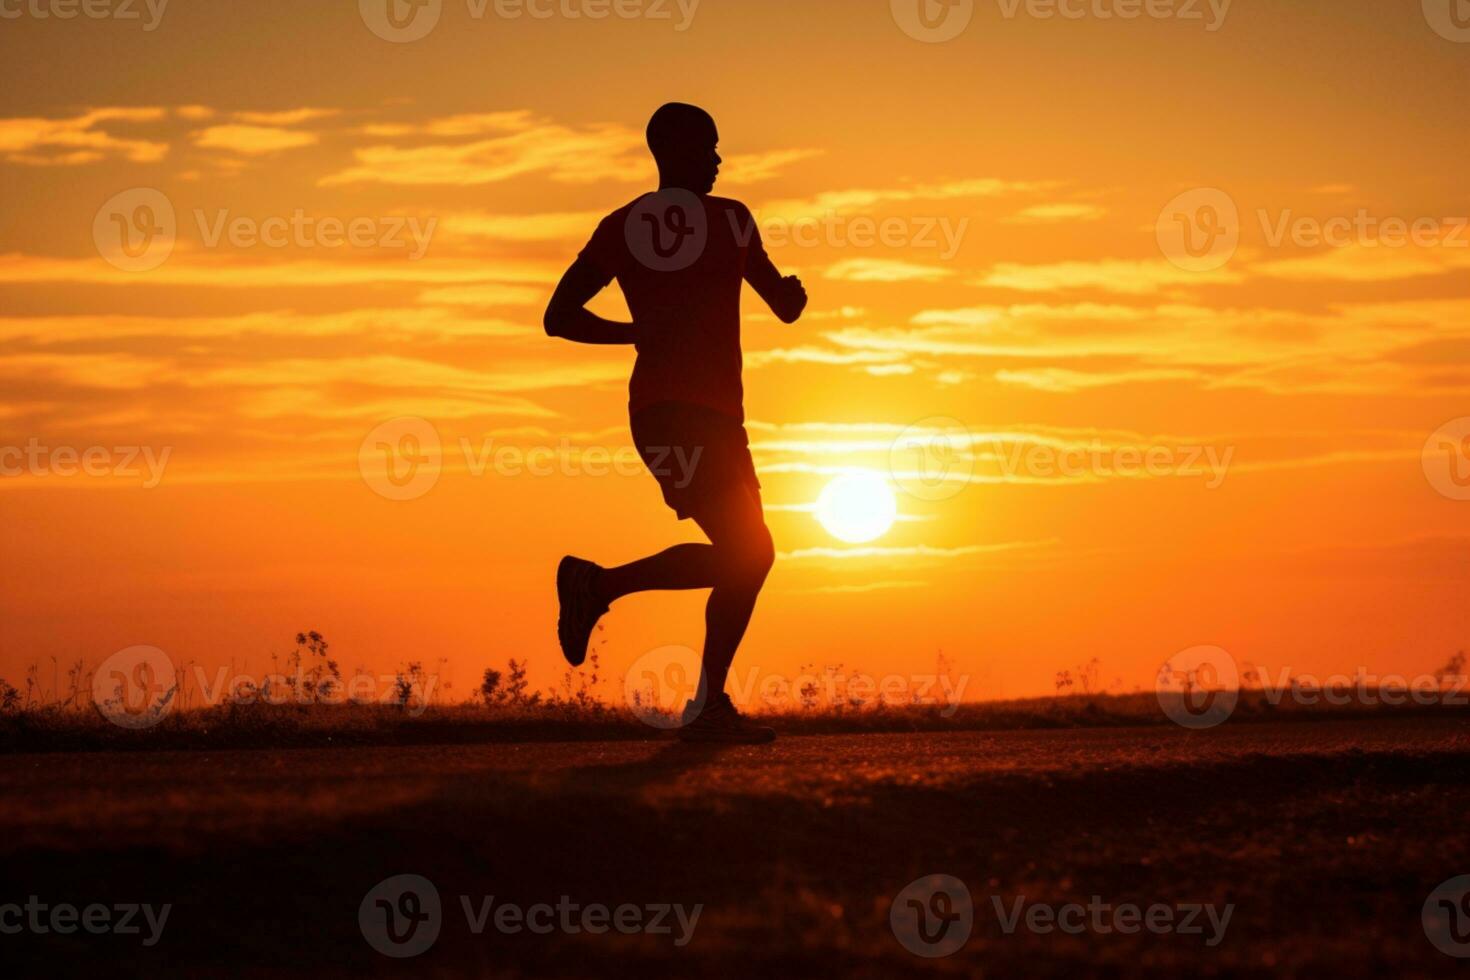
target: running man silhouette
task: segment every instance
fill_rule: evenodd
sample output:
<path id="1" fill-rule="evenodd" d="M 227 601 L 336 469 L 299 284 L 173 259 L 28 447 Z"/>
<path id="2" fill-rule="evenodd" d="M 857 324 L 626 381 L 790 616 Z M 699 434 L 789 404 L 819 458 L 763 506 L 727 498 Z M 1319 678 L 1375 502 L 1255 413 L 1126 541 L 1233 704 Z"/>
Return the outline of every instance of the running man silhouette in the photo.
<path id="1" fill-rule="evenodd" d="M 749 283 L 782 322 L 795 323 L 808 303 L 805 290 L 797 276 L 782 277 L 764 250 L 752 213 L 738 201 L 710 196 L 721 164 L 716 123 L 706 111 L 690 105 L 670 102 L 655 111 L 647 127 L 647 141 L 659 169 L 659 189 L 607 215 L 559 283 L 545 313 L 545 330 L 551 336 L 588 344 L 633 344 L 638 351 L 630 382 L 629 412 L 633 442 L 679 520 L 693 518 L 711 543 L 681 544 L 623 566 L 607 568 L 569 554 L 558 565 L 559 639 L 564 656 L 575 667 L 584 661 L 591 632 L 612 601 L 640 591 L 710 589 L 699 693 L 686 711 L 680 737 L 687 741 L 766 742 L 776 733 L 741 716 L 725 692 L 727 675 L 775 556 L 744 424 L 740 311 L 742 280 Z M 634 322 L 611 322 L 586 310 L 586 304 L 616 278 Z"/>

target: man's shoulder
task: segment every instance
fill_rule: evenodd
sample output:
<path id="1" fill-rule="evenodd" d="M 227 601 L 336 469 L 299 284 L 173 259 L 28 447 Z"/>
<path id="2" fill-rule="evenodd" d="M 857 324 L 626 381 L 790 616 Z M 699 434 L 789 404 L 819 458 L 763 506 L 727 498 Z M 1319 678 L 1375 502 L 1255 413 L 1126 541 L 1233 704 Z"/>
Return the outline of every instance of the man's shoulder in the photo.
<path id="1" fill-rule="evenodd" d="M 744 203 L 734 199 L 708 195 L 707 200 L 710 207 L 718 210 L 732 212 L 742 217 L 748 216 L 752 213 Z"/>

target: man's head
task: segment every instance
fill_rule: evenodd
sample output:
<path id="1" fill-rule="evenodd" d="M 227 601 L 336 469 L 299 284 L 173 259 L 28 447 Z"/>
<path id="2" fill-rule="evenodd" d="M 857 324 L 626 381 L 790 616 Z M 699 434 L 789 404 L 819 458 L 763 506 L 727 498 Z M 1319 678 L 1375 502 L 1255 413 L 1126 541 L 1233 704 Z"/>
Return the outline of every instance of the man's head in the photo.
<path id="1" fill-rule="evenodd" d="M 647 141 L 658 167 L 661 187 L 678 187 L 700 194 L 707 194 L 713 189 L 721 159 L 716 151 L 718 132 L 712 117 L 700 108 L 682 103 L 668 103 L 659 108 L 650 119 L 647 129 Z"/>

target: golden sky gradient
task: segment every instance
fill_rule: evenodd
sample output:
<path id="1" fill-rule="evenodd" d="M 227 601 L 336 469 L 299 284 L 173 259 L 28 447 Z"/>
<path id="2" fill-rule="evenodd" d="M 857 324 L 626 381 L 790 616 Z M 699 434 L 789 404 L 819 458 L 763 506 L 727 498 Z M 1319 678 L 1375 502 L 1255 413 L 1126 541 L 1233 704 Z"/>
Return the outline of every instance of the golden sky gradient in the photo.
<path id="1" fill-rule="evenodd" d="M 836 662 L 877 675 L 930 672 L 941 649 L 982 698 L 1047 693 L 1057 671 L 1099 658 L 1103 682 L 1131 690 L 1180 649 L 1217 643 L 1242 661 L 1305 672 L 1429 672 L 1467 644 L 1470 504 L 1435 488 L 1422 459 L 1431 433 L 1470 412 L 1470 197 L 1465 180 L 1470 50 L 1415 4 L 1234 2 L 1222 17 L 1100 17 L 1117 4 L 1089 0 L 1079 18 L 1033 16 L 1026 4 L 977 1 L 964 31 L 938 44 L 908 36 L 886 0 L 626 2 L 640 16 L 566 17 L 592 0 L 556 0 L 546 18 L 447 0 L 426 37 L 399 44 L 375 35 L 355 2 L 177 2 L 151 17 L 37 17 L 29 0 L 0 22 L 0 385 L 0 447 L 142 449 L 131 474 L 67 475 L 30 468 L 0 478 L 5 560 L 0 577 L 0 675 L 16 683 L 28 663 L 101 659 L 131 644 L 157 645 L 176 659 L 263 671 L 299 628 L 323 631 L 347 670 L 443 658 L 460 693 L 489 665 L 528 657 L 537 684 L 559 676 L 551 574 L 563 552 L 621 562 L 698 534 L 673 520 L 646 473 L 584 474 L 602 458 L 626 459 L 626 350 L 577 347 L 545 339 L 539 317 L 553 284 L 604 214 L 653 187 L 641 128 L 656 105 L 675 98 L 708 107 L 720 124 L 725 167 L 717 191 L 753 207 L 777 265 L 804 278 L 812 303 L 801 323 L 783 327 L 746 293 L 746 410 L 780 558 L 734 671 L 783 674 Z M 439 480 L 416 500 L 387 500 L 362 477 L 358 451 L 374 427 L 403 416 L 427 420 L 443 446 Z M 645 650 L 701 642 L 702 600 L 658 594 L 623 601 L 606 622 L 604 658 L 613 682 Z M 897 483 L 900 521 L 871 545 L 849 546 L 827 534 L 809 510 L 828 478 L 860 467 Z M 123 254 L 113 218 L 162 199 L 173 212 L 177 238 L 167 258 Z M 1233 252 L 1192 258 L 1169 246 L 1168 229 L 1224 199 Z M 943 449 L 938 486 L 897 463 L 914 440 Z M 546 476 L 513 465 L 553 451 L 562 461 Z M 1336 218 L 1328 244 L 1309 233 Z"/>

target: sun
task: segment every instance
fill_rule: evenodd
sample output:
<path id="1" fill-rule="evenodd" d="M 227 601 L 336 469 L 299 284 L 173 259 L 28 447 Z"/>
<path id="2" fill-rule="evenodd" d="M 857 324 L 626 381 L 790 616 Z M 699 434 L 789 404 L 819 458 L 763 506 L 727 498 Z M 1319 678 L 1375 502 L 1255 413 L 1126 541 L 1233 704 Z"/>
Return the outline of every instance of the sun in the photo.
<path id="1" fill-rule="evenodd" d="M 897 502 L 888 480 L 873 472 L 859 471 L 844 474 L 835 478 L 824 487 L 815 505 L 815 515 L 823 527 L 834 537 L 847 543 L 865 543 L 880 537 L 890 529 L 897 516 Z"/>

